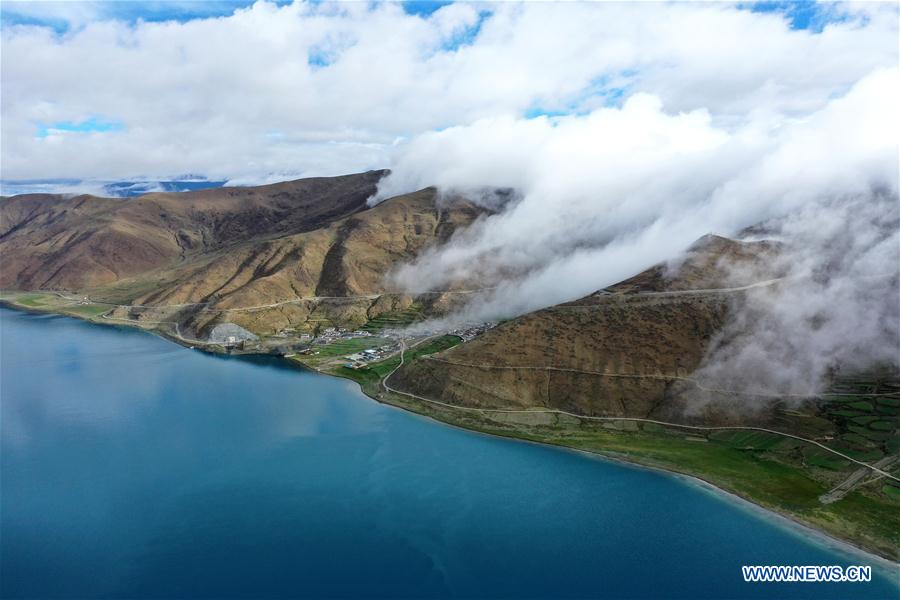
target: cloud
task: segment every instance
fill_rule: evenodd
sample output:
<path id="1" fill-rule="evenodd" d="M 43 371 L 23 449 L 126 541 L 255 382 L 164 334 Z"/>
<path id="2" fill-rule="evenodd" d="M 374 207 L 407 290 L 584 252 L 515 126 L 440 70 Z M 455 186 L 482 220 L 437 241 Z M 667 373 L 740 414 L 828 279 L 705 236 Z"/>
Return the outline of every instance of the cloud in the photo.
<path id="1" fill-rule="evenodd" d="M 448 321 L 480 321 L 512 316 L 588 294 L 677 255 L 694 240 L 709 231 L 732 236 L 748 226 L 766 222 L 786 248 L 771 272 L 788 274 L 777 286 L 751 290 L 737 300 L 731 317 L 695 375 L 705 387 L 761 394 L 815 395 L 834 370 L 900 364 L 900 200 L 897 169 L 900 153 L 896 136 L 900 123 L 895 108 L 900 101 L 900 79 L 895 69 L 883 69 L 864 77 L 849 93 L 804 118 L 751 122 L 729 133 L 714 126 L 705 112 L 669 115 L 653 97 L 633 97 L 620 109 L 603 109 L 586 116 L 549 120 L 489 122 L 427 136 L 414 143 L 384 186 L 388 190 L 426 169 L 447 190 L 465 190 L 479 181 L 520 188 L 523 197 L 517 204 L 456 237 L 449 247 L 429 253 L 393 273 L 394 284 L 408 289 L 491 286 Z M 721 403 L 721 394 L 710 397 L 691 389 L 692 411 Z M 495 156 L 496 147 L 516 147 L 505 163 Z M 758 405 L 742 396 L 743 408 Z M 478 148 L 461 156 L 456 149 Z"/>
<path id="2" fill-rule="evenodd" d="M 536 113 L 586 114 L 641 92 L 658 97 L 670 113 L 706 110 L 714 123 L 739 124 L 751 114 L 804 115 L 818 109 L 876 67 L 896 64 L 896 7 L 839 5 L 840 18 L 832 19 L 818 31 L 793 29 L 784 13 L 759 13 L 719 4 L 476 4 L 456 3 L 415 11 L 390 3 L 297 3 L 285 5 L 260 2 L 244 8 L 227 2 L 210 13 L 185 8 L 187 17 L 149 7 L 142 13 L 127 3 L 44 3 L 10 6 L 23 17 L 2 26 L 2 166 L 5 179 L 41 178 L 124 179 L 140 176 L 165 177 L 190 170 L 223 180 L 262 181 L 278 177 L 335 174 L 389 166 L 398 139 L 409 140 L 432 131 Z M 69 135 L 52 143 L 34 134 L 41 123 L 81 122 L 95 115 L 122 124 L 122 131 L 88 136 Z M 38 25 L 56 18 L 74 24 L 64 31 Z"/>
<path id="3" fill-rule="evenodd" d="M 896 68 L 874 70 L 845 94 L 804 117 L 756 116 L 735 129 L 716 124 L 707 111 L 671 114 L 656 96 L 632 95 L 621 108 L 604 108 L 586 115 L 556 118 L 488 120 L 419 137 L 404 149 L 379 195 L 389 196 L 423 180 L 435 181 L 449 198 L 461 193 L 477 200 L 479 185 L 519 189 L 521 200 L 454 237 L 449 246 L 430 252 L 392 273 L 394 285 L 408 290 L 489 287 L 448 321 L 479 321 L 507 317 L 584 296 L 677 255 L 701 235 L 711 232 L 733 236 L 749 226 L 766 223 L 786 248 L 771 272 L 788 274 L 777 286 L 756 289 L 739 298 L 730 321 L 712 345 L 697 376 L 707 388 L 767 394 L 814 395 L 832 371 L 900 363 L 900 201 L 898 190 L 900 78 Z M 701 409 L 713 400 L 694 393 L 693 410 Z M 749 277 L 735 273 L 739 282 Z"/>
<path id="4" fill-rule="evenodd" d="M 775 269 L 785 271 L 785 279 L 774 286 L 754 289 L 738 299 L 731 319 L 713 342 L 701 367 L 694 375 L 706 388 L 734 390 L 754 394 L 788 394 L 800 398 L 816 395 L 833 372 L 892 365 L 900 368 L 900 220 L 900 202 L 895 188 L 857 195 L 825 197 L 801 208 L 772 224 L 773 234 L 787 243 Z M 709 395 L 692 390 L 692 410 L 697 411 L 722 398 L 720 394 Z M 745 407 L 757 405 L 744 397 L 735 399 Z"/>
<path id="5" fill-rule="evenodd" d="M 658 97 L 642 94 L 631 96 L 621 108 L 603 108 L 582 116 L 530 119 L 494 118 L 421 136 L 404 147 L 394 163 L 392 175 L 381 183 L 379 197 L 386 197 L 431 182 L 443 190 L 467 194 L 483 186 L 516 188 L 522 200 L 458 236 L 449 247 L 427 254 L 393 274 L 394 284 L 407 289 L 443 289 L 453 285 L 500 285 L 476 307 L 486 317 L 508 316 L 585 295 L 673 256 L 706 232 L 730 234 L 766 219 L 787 215 L 822 199 L 864 195 L 875 189 L 896 190 L 898 153 L 895 103 L 900 102 L 896 69 L 882 69 L 862 79 L 850 92 L 804 118 L 764 116 L 750 120 L 737 129 L 716 125 L 707 110 L 670 114 Z"/>

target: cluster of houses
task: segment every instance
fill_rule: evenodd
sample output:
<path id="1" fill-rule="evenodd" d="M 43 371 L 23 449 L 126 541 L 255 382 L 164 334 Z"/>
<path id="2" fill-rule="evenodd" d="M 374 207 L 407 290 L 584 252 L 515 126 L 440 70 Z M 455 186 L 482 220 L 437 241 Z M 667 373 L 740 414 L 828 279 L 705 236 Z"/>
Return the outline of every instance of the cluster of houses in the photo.
<path id="1" fill-rule="evenodd" d="M 296 336 L 293 329 L 285 329 L 277 336 L 282 337 L 299 337 L 300 341 L 310 345 L 295 350 L 300 354 L 319 354 L 315 346 L 327 345 L 340 340 L 369 337 L 374 336 L 371 332 L 363 330 L 351 331 L 345 328 L 333 327 L 327 327 L 320 331 L 318 336 L 314 338 L 306 333 Z M 397 352 L 400 346 L 400 340 L 409 335 L 402 330 L 386 330 L 379 333 L 378 337 L 390 338 L 393 342 L 376 348 L 371 348 L 346 356 L 347 361 L 346 367 L 355 369 L 365 366 L 369 363 L 382 360 Z M 435 335 L 443 333 L 458 336 L 465 342 L 469 341 L 497 325 L 493 322 L 474 324 L 464 325 L 449 331 L 418 332 L 418 335 Z"/>
<path id="2" fill-rule="evenodd" d="M 327 344 L 339 339 L 349 339 L 365 337 L 369 337 L 372 335 L 370 332 L 363 330 L 350 331 L 344 328 L 328 327 L 323 330 L 319 336 L 315 339 L 315 343 L 320 344 Z"/>
<path id="3" fill-rule="evenodd" d="M 373 336 L 370 332 L 362 330 L 350 331 L 344 328 L 329 327 L 322 330 L 321 334 L 316 337 L 309 333 L 303 333 L 297 334 L 295 328 L 285 328 L 276 333 L 274 337 L 298 339 L 301 342 L 319 344 L 321 345 L 330 343 L 340 339 L 348 339 Z"/>
<path id="4" fill-rule="evenodd" d="M 358 353 L 352 354 L 346 357 L 350 362 L 346 363 L 345 367 L 357 369 L 364 366 L 368 363 L 382 360 L 395 353 L 399 350 L 399 345 L 395 344 L 388 345 L 364 350 Z"/>
<path id="5" fill-rule="evenodd" d="M 312 345 L 297 350 L 298 354 L 318 354 L 318 351 L 313 348 L 317 345 L 327 345 L 336 341 L 358 338 L 371 337 L 373 333 L 363 330 L 350 331 L 344 328 L 333 327 L 329 327 L 322 330 L 316 338 L 306 333 L 299 335 L 300 342 Z"/>
<path id="6" fill-rule="evenodd" d="M 496 323 L 492 322 L 487 322 L 474 325 L 461 327 L 447 332 L 448 334 L 458 336 L 465 342 L 467 342 L 488 330 L 496 326 Z"/>

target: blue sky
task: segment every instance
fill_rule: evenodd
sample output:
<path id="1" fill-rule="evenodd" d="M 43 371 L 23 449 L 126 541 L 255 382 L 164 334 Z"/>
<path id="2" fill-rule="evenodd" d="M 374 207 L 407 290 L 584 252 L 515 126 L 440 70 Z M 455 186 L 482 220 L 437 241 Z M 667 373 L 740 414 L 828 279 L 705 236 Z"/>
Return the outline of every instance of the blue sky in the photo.
<path id="1" fill-rule="evenodd" d="M 67 31 L 74 25 L 72 16 L 79 14 L 90 15 L 99 20 L 112 19 L 133 22 L 138 20 L 151 21 L 162 21 L 175 20 L 183 22 L 192 19 L 229 15 L 238 9 L 252 5 L 253 1 L 241 0 L 167 1 L 152 1 L 148 2 L 123 0 L 117 1 L 83 2 L 76 1 L 70 2 L 49 1 L 40 3 L 3 0 L 0 16 L 0 23 L 5 26 L 20 24 L 49 26 L 59 33 Z"/>
<path id="2" fill-rule="evenodd" d="M 36 7 L 34 2 L 24 2 L 20 0 L 3 1 L 0 13 L 0 24 L 6 26 L 20 24 L 49 26 L 59 33 L 67 32 L 74 24 L 69 17 L 79 5 L 85 13 L 92 12 L 100 19 L 113 19 L 131 22 L 141 20 L 153 22 L 173 20 L 183 22 L 193 19 L 232 15 L 236 9 L 249 7 L 255 2 L 251 0 L 187 0 L 153 1 L 126 0 L 90 2 L 69 1 L 54 1 L 42 2 Z M 401 3 L 406 13 L 426 17 L 452 2 L 444 1 L 415 0 Z M 275 4 L 289 4 L 292 0 L 268 0 Z"/>
<path id="3" fill-rule="evenodd" d="M 75 133 L 105 133 L 118 131 L 122 131 L 124 127 L 122 123 L 106 120 L 99 117 L 91 117 L 81 121 L 61 121 L 49 123 L 40 123 L 37 128 L 36 136 L 40 138 L 45 138 L 50 135 L 56 134 Z"/>
<path id="4" fill-rule="evenodd" d="M 791 28 L 797 30 L 809 30 L 820 33 L 828 23 L 842 22 L 846 20 L 846 16 L 840 11 L 840 4 L 836 2 L 817 2 L 809 0 L 793 1 L 767 1 L 743 3 L 739 6 L 755 12 L 773 12 L 783 14 L 789 21 Z"/>
<path id="5" fill-rule="evenodd" d="M 235 10 L 253 5 L 251 0 L 195 0 L 147 1 L 131 0 L 88 2 L 64 2 L 52 1 L 39 3 L 3 0 L 0 22 L 3 26 L 21 24 L 50 26 L 60 34 L 69 30 L 73 25 L 77 25 L 71 17 L 73 13 L 94 14 L 97 19 L 114 19 L 129 22 L 174 20 L 183 22 L 192 19 L 231 15 Z M 807 29 L 819 31 L 828 23 L 843 20 L 837 3 L 822 3 L 809 0 L 786 1 L 738 2 L 737 7 L 756 12 L 775 12 L 784 14 L 794 29 Z M 401 3 L 406 13 L 427 17 L 439 9 L 453 3 L 448 1 L 413 0 Z M 269 0 L 276 4 L 289 4 L 290 0 Z"/>

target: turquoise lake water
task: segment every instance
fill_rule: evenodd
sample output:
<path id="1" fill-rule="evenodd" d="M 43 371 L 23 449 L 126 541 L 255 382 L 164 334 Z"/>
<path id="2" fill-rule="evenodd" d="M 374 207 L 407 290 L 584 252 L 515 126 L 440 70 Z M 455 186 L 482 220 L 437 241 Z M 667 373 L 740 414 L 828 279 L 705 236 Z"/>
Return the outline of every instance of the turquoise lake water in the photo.
<path id="1" fill-rule="evenodd" d="M 281 598 L 286 597 L 679 598 L 897 598 L 896 573 L 880 567 L 871 584 L 744 584 L 741 564 L 874 564 L 682 478 L 552 448 L 489 437 L 445 426 L 369 400 L 350 382 L 299 371 L 275 360 L 220 357 L 186 349 L 142 332 L 96 326 L 72 319 L 0 310 L 0 415 L 3 424 L 0 470 L 0 593 L 3 597 L 154 598 L 197 597 Z"/>

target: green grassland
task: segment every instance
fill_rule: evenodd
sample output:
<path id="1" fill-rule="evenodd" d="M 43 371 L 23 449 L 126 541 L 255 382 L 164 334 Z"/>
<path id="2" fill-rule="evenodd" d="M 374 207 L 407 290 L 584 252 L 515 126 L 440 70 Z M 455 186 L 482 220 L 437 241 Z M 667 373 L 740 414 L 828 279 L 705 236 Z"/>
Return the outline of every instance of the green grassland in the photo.
<path id="1" fill-rule="evenodd" d="M 831 423 L 836 434 L 827 445 L 857 460 L 873 462 L 900 451 L 900 418 L 896 406 L 900 401 L 900 391 L 891 378 L 860 379 L 846 378 L 835 381 L 834 386 L 841 390 L 841 395 L 823 397 L 819 405 L 819 415 Z M 889 394 L 874 396 L 862 397 L 853 393 L 860 394 Z"/>
<path id="2" fill-rule="evenodd" d="M 39 294 L 27 294 L 14 299 L 21 305 L 33 308 L 38 308 L 46 305 L 48 299 L 47 295 Z M 54 296 L 49 298 L 55 298 Z"/>
<path id="3" fill-rule="evenodd" d="M 315 346 L 315 349 L 319 352 L 319 356 L 325 357 L 344 356 L 357 353 L 366 349 L 375 348 L 391 343 L 390 339 L 373 336 L 371 337 L 341 339 L 326 345 Z"/>
<path id="4" fill-rule="evenodd" d="M 326 368 L 324 372 L 329 374 L 354 380 L 361 385 L 366 392 L 371 395 L 377 392 L 380 388 L 381 380 L 400 365 L 400 357 L 399 353 L 388 358 L 357 369 L 349 368 L 343 365 Z M 405 360 L 409 361 L 421 356 L 445 350 L 463 341 L 458 337 L 451 335 L 444 335 L 423 342 L 406 350 L 405 355 Z M 294 355 L 290 359 L 307 367 L 317 369 L 327 362 L 320 357 L 325 356 L 340 356 L 344 355 L 330 348 L 341 343 L 335 342 L 326 346 L 322 346 L 319 355 Z M 384 338 L 371 337 L 373 338 L 359 338 L 366 340 L 380 340 L 389 341 Z"/>
<path id="5" fill-rule="evenodd" d="M 341 367 L 332 372 L 332 374 L 353 379 L 362 385 L 374 383 L 380 385 L 381 380 L 397 367 L 400 363 L 400 356 L 398 354 L 383 361 L 378 362 L 361 369 L 352 369 Z M 406 350 L 405 355 L 405 361 L 411 361 L 422 356 L 439 352 L 450 348 L 458 344 L 462 341 L 459 337 L 451 335 L 445 335 L 427 341 Z"/>
<path id="6" fill-rule="evenodd" d="M 0 293 L 0 301 L 14 307 L 31 311 L 58 313 L 90 320 L 94 320 L 111 309 L 112 305 L 92 302 L 84 304 L 76 300 L 69 299 L 53 293 L 28 293 L 11 292 L 7 293 Z"/>
<path id="7" fill-rule="evenodd" d="M 87 318 L 92 318 L 97 317 L 109 311 L 110 307 L 106 305 L 89 304 L 85 305 L 75 305 L 63 308 L 63 312 Z"/>

